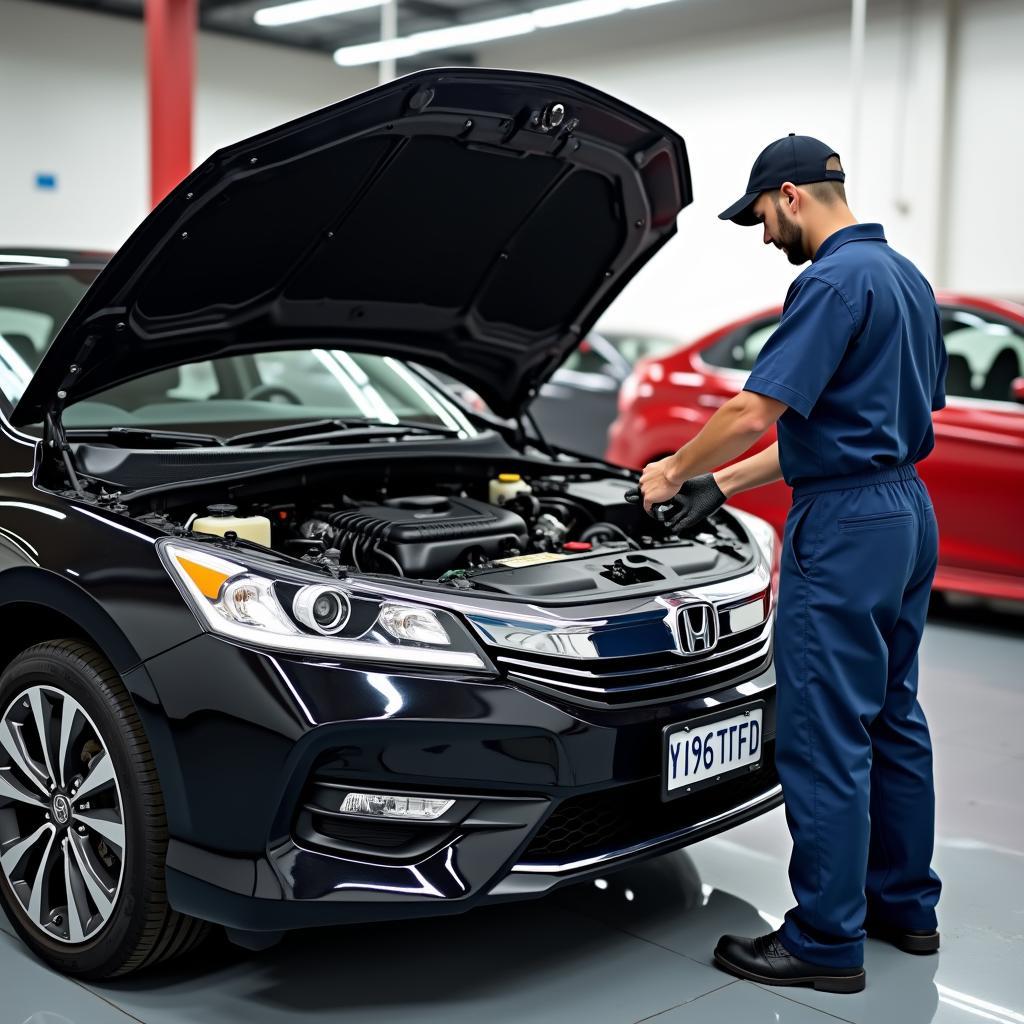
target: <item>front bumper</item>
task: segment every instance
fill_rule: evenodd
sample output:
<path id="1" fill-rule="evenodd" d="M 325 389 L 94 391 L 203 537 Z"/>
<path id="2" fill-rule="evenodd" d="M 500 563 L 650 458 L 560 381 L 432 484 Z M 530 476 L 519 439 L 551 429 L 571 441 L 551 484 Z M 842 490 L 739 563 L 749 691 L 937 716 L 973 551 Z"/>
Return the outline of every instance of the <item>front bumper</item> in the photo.
<path id="1" fill-rule="evenodd" d="M 275 931 L 317 925 L 462 912 L 480 904 L 542 895 L 552 888 L 687 845 L 760 814 L 782 802 L 772 760 L 775 730 L 774 668 L 722 689 L 642 707 L 585 708 L 496 678 L 368 671 L 364 668 L 269 656 L 204 634 L 145 663 L 163 709 L 141 709 L 161 774 L 170 829 L 167 878 L 170 901 L 177 910 L 242 931 Z M 748 703 L 763 700 L 765 753 L 760 770 L 664 804 L 660 802 L 661 738 L 664 726 Z M 424 839 L 367 849 L 376 821 L 355 835 L 329 811 L 320 796 L 332 786 L 357 790 L 412 792 L 457 798 L 454 819 L 424 829 Z M 552 820 L 567 821 L 568 835 L 535 845 Z"/>

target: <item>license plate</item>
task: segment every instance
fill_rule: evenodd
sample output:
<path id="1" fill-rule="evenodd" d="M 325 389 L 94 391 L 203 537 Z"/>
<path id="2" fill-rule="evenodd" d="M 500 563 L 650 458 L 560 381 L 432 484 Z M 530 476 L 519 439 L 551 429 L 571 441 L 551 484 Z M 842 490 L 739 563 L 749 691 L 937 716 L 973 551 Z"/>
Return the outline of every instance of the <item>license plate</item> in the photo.
<path id="1" fill-rule="evenodd" d="M 667 799 L 721 781 L 739 770 L 749 770 L 760 763 L 763 743 L 763 702 L 726 715 L 711 715 L 666 728 L 664 747 L 664 779 L 663 796 Z"/>

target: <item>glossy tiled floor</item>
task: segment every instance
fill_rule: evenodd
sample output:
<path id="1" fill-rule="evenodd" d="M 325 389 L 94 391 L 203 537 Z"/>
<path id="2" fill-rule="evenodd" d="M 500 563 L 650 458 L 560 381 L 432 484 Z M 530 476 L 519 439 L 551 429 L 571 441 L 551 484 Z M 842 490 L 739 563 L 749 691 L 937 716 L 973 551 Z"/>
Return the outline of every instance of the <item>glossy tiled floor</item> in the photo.
<path id="1" fill-rule="evenodd" d="M 871 941 L 867 948 L 868 989 L 857 996 L 826 995 L 802 990 L 770 990 L 730 979 L 710 965 L 710 952 L 720 932 L 765 932 L 790 905 L 785 873 L 789 842 L 781 810 L 696 847 L 535 902 L 476 912 L 460 918 L 297 934 L 272 951 L 251 956 L 216 943 L 191 960 L 128 981 L 84 987 L 55 975 L 28 955 L 0 919 L 0 1024 L 122 1024 L 320 1022 L 431 1022 L 656 1024 L 809 1024 L 837 1019 L 866 1024 L 925 1024 L 929 1022 L 1024 1024 L 1024 670 L 1024 618 L 935 613 L 925 636 L 923 697 L 936 744 L 940 839 L 935 864 L 946 885 L 940 911 L 944 950 L 937 956 L 913 958 Z"/>

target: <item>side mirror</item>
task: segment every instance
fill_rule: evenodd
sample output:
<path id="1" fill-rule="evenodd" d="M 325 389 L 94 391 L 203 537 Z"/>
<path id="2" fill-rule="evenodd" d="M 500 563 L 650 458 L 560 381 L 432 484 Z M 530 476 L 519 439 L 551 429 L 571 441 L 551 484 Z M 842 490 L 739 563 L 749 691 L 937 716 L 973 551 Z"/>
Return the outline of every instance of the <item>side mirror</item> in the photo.
<path id="1" fill-rule="evenodd" d="M 1011 382 L 1010 389 L 1011 395 L 1013 399 L 1019 402 L 1024 402 L 1024 377 L 1017 377 Z"/>

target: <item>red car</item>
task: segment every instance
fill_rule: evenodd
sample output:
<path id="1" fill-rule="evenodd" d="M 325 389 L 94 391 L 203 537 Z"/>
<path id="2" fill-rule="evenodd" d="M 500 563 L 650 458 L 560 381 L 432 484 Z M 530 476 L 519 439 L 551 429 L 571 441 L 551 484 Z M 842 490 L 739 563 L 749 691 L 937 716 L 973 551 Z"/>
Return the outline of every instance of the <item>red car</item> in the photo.
<path id="1" fill-rule="evenodd" d="M 949 356 L 946 408 L 934 415 L 936 447 L 920 469 L 933 498 L 940 528 L 940 553 L 935 588 L 994 598 L 1024 601 L 1024 330 L 1024 304 L 940 292 L 943 332 Z M 640 361 L 621 388 L 618 417 L 609 430 L 608 461 L 637 469 L 672 452 L 695 435 L 717 408 L 741 389 L 759 351 L 777 325 L 782 308 L 774 308 L 730 324 L 664 357 Z M 790 502 L 790 489 L 781 482 L 739 495 L 730 503 L 769 520 L 780 533 Z M 775 438 L 773 430 L 757 447 L 769 445 Z"/>

